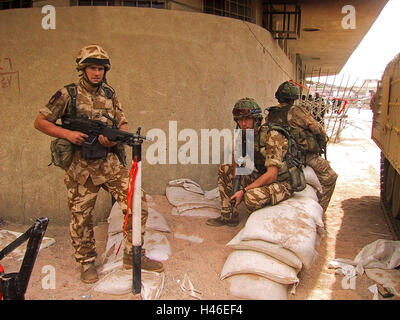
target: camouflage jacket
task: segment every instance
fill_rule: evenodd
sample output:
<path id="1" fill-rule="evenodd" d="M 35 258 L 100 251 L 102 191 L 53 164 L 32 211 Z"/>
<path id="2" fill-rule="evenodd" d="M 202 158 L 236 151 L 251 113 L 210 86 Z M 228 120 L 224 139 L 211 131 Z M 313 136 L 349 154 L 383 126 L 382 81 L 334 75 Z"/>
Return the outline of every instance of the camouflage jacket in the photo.
<path id="1" fill-rule="evenodd" d="M 313 117 L 304 107 L 294 105 L 294 106 L 287 105 L 285 106 L 275 106 L 269 108 L 270 112 L 266 121 L 279 124 L 287 125 L 292 129 L 290 130 L 295 139 L 297 144 L 303 155 L 318 153 L 321 151 L 319 143 L 322 141 L 326 141 L 327 137 L 326 133 L 322 125 L 317 121 Z M 277 112 L 273 112 L 274 108 Z"/>
<path id="2" fill-rule="evenodd" d="M 261 125 L 255 135 L 254 148 L 254 157 L 255 165 L 257 169 L 260 173 L 265 173 L 268 167 L 272 166 L 276 166 L 280 170 L 283 166 L 284 158 L 288 149 L 288 142 L 285 136 L 279 132 L 275 130 L 268 130 L 268 127 L 265 125 Z"/>
<path id="3" fill-rule="evenodd" d="M 86 115 L 89 119 L 105 121 L 111 126 L 112 122 L 101 114 L 106 113 L 117 121 L 119 127 L 124 124 L 128 123 L 123 111 L 121 105 L 112 88 L 108 85 L 103 83 L 100 88 L 96 89 L 90 88 L 82 78 L 77 84 L 76 108 L 77 116 Z M 121 169 L 121 164 L 116 154 L 110 152 L 105 160 L 86 160 L 82 158 L 80 150 L 77 150 L 74 154 L 72 162 L 66 173 L 83 186 L 90 175 L 94 184 L 98 185 L 103 183 L 118 173 Z M 44 108 L 42 108 L 38 111 L 49 121 L 54 123 L 65 115 L 71 115 L 71 98 L 65 87 L 54 94 Z M 104 87 L 106 87 L 114 93 L 111 99 L 107 97 Z"/>

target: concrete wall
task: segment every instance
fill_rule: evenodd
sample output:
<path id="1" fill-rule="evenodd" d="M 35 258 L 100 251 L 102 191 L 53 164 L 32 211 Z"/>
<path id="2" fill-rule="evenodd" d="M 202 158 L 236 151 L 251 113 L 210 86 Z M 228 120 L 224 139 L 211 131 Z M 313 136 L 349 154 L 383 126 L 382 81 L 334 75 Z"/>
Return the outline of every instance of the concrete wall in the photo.
<path id="1" fill-rule="evenodd" d="M 201 129 L 212 129 L 235 128 L 230 111 L 237 100 L 246 96 L 253 97 L 263 106 L 275 103 L 274 93 L 280 82 L 292 78 L 294 68 L 267 31 L 255 25 L 236 20 L 206 14 L 154 9 L 114 7 L 56 7 L 56 30 L 43 30 L 41 23 L 43 16 L 40 8 L 5 10 L 0 12 L 0 105 L 2 117 L 0 133 L 1 144 L 0 153 L 0 216 L 11 221 L 28 222 L 39 216 L 49 216 L 53 223 L 67 223 L 70 219 L 67 203 L 62 169 L 47 166 L 50 161 L 49 144 L 52 139 L 34 129 L 33 124 L 39 110 L 59 88 L 77 79 L 74 62 L 77 53 L 81 47 L 93 43 L 101 44 L 110 54 L 112 67 L 107 80 L 116 90 L 125 110 L 131 131 L 141 125 L 143 134 L 156 127 L 164 131 L 168 142 L 170 121 L 177 121 L 177 133 L 186 128 L 194 129 L 199 138 L 199 163 L 201 154 L 200 143 Z M 150 165 L 146 159 L 146 151 L 156 142 L 144 142 L 143 187 L 149 194 L 164 194 L 167 181 L 179 178 L 189 178 L 195 180 L 206 190 L 216 187 L 216 176 L 217 164 L 169 164 L 168 151 L 166 164 Z M 109 195 L 103 192 L 99 196 L 95 216 L 97 220 L 107 216 L 111 205 Z M 178 149 L 185 143 L 179 141 Z"/>

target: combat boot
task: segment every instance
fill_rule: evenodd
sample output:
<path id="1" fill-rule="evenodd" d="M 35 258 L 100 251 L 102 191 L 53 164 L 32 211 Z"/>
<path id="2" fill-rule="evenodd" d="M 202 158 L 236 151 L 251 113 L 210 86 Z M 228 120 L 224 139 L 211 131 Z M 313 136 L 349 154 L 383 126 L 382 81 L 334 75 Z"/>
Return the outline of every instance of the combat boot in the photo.
<path id="1" fill-rule="evenodd" d="M 141 255 L 141 269 L 148 271 L 159 272 L 163 272 L 164 268 L 162 263 L 158 261 L 152 260 L 145 256 L 145 252 L 142 248 Z M 126 269 L 132 269 L 132 261 L 133 257 L 132 254 L 128 254 L 124 252 L 123 259 L 123 268 Z"/>
<path id="2" fill-rule="evenodd" d="M 230 219 L 223 218 L 221 215 L 220 217 L 216 218 L 208 219 L 206 222 L 207 225 L 212 226 L 218 227 L 220 226 L 224 226 L 226 225 L 230 227 L 234 227 L 238 226 L 239 222 L 239 218 L 237 217 L 233 217 Z"/>
<path id="3" fill-rule="evenodd" d="M 85 264 L 81 266 L 81 276 L 80 278 L 82 282 L 90 284 L 91 283 L 97 282 L 99 278 L 98 277 L 97 271 L 94 265 L 94 263 L 88 263 L 90 264 Z"/>

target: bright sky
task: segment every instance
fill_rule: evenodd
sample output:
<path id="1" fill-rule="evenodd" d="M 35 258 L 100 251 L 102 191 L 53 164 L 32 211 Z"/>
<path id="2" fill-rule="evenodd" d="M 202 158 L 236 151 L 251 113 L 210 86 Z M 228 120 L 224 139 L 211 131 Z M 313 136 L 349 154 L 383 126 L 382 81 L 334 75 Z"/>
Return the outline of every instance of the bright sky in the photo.
<path id="1" fill-rule="evenodd" d="M 389 0 L 377 19 L 372 26 L 359 45 L 353 53 L 341 71 L 336 77 L 335 84 L 338 84 L 344 73 L 344 82 L 350 77 L 349 85 L 351 86 L 358 78 L 357 85 L 361 85 L 363 79 L 380 79 L 386 66 L 400 51 L 400 37 L 398 32 L 400 31 L 400 0 Z M 357 23 L 357 7 L 356 10 L 356 25 Z"/>

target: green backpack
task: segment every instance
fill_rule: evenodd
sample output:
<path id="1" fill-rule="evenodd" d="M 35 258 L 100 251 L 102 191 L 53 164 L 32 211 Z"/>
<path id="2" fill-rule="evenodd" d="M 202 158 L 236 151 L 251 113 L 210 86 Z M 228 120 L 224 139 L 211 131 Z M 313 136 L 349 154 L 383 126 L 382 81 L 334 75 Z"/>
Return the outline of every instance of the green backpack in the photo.
<path id="1" fill-rule="evenodd" d="M 75 148 L 73 144 L 67 140 L 60 138 L 51 141 L 50 145 L 51 159 L 49 166 L 53 164 L 65 170 L 67 170 L 71 164 Z M 76 114 L 76 101 L 77 91 L 76 84 L 73 83 L 65 86 L 71 98 L 71 109 L 73 114 Z"/>
<path id="2" fill-rule="evenodd" d="M 281 133 L 288 141 L 288 149 L 285 155 L 284 159 L 283 164 L 279 171 L 277 181 L 290 181 L 291 186 L 295 192 L 300 192 L 306 188 L 306 182 L 304 173 L 302 167 L 302 163 L 300 160 L 300 152 L 297 145 L 296 141 L 291 134 L 290 130 L 283 125 L 281 125 L 270 123 L 265 124 L 268 131 L 275 130 Z"/>

